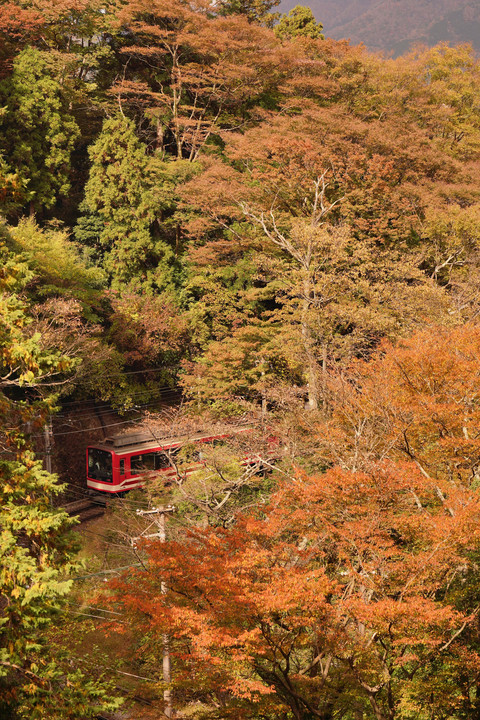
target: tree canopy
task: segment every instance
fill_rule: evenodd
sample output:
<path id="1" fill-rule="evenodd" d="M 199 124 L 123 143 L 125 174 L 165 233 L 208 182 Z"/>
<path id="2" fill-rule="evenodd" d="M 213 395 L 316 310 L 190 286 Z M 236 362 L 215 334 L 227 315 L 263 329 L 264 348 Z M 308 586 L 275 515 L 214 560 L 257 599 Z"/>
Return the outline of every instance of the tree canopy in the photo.
<path id="1" fill-rule="evenodd" d="M 119 705 L 98 664 L 91 626 L 98 627 L 109 653 L 118 641 L 126 666 L 111 659 L 112 672 L 147 684 L 158 716 L 163 691 L 172 691 L 178 713 L 198 719 L 459 720 L 479 717 L 478 558 L 478 376 L 480 291 L 480 151 L 479 60 L 468 45 L 421 48 L 394 60 L 324 36 L 322 25 L 304 5 L 280 15 L 274 0 L 80 0 L 13 0 L 0 4 L 0 365 L 1 560 L 0 565 L 0 713 L 12 719 L 94 717 Z M 122 431 L 138 417 L 149 427 L 209 428 L 211 442 L 202 450 L 187 442 L 170 455 L 173 481 L 158 473 L 143 495 L 112 500 L 106 515 L 128 525 L 127 541 L 116 526 L 91 535 L 129 563 L 106 593 L 116 621 L 109 628 L 72 617 L 90 674 L 56 627 L 66 615 L 68 602 L 97 603 L 95 579 L 71 595 L 77 547 L 62 493 L 86 495 L 83 459 L 73 473 L 59 466 L 60 481 L 42 466 L 44 434 L 53 415 L 66 425 L 58 437 L 63 456 L 83 457 L 89 423 L 76 417 L 78 407 L 99 418 L 99 406 L 113 418 L 98 434 Z M 155 513 L 165 504 L 178 510 L 169 520 L 170 540 L 135 543 L 139 507 Z M 100 556 L 92 558 L 84 529 L 75 535 L 96 572 Z M 167 649 L 171 654 L 172 678 L 161 670 Z M 121 687 L 131 703 L 136 689 Z"/>

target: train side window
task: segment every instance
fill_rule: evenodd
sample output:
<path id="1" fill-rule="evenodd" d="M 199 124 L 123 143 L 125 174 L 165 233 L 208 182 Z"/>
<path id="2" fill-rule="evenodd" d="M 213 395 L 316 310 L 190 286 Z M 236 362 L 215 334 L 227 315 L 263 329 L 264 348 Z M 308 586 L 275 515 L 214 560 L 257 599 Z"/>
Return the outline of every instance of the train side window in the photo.
<path id="1" fill-rule="evenodd" d="M 143 469 L 148 471 L 156 469 L 155 468 L 155 457 L 156 453 L 152 452 L 151 453 L 143 454 Z"/>
<path id="2" fill-rule="evenodd" d="M 88 477 L 101 482 L 113 482 L 113 477 L 112 456 L 111 452 L 95 448 L 88 448 Z"/>
<path id="3" fill-rule="evenodd" d="M 124 475 L 125 473 L 125 459 L 120 459 L 119 469 L 120 475 Z"/>
<path id="4" fill-rule="evenodd" d="M 133 474 L 138 474 L 142 472 L 162 469 L 170 466 L 169 458 L 163 453 L 159 452 L 151 452 L 132 456 L 130 460 L 131 472 Z"/>
<path id="5" fill-rule="evenodd" d="M 142 458 L 142 454 L 131 456 L 130 461 L 131 473 L 137 475 L 144 469 Z"/>
<path id="6" fill-rule="evenodd" d="M 155 455 L 155 469 L 158 470 L 165 469 L 171 466 L 170 459 L 167 454 L 158 451 Z"/>
<path id="7" fill-rule="evenodd" d="M 202 462 L 203 460 L 203 454 L 201 449 L 194 448 L 191 453 L 189 459 L 193 462 Z"/>

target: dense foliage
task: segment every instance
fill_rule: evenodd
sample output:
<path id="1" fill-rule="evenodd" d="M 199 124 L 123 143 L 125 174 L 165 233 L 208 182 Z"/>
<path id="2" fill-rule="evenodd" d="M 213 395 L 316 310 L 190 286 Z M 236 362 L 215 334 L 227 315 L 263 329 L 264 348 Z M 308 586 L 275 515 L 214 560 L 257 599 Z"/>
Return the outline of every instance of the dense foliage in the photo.
<path id="1" fill-rule="evenodd" d="M 3 718 L 73 718 L 94 716 L 101 706 L 107 709 L 116 705 L 106 697 L 106 687 L 94 677 L 86 677 L 77 666 L 72 668 L 69 656 L 55 651 L 46 633 L 52 622 L 59 619 L 63 602 L 71 587 L 70 573 L 75 567 L 76 544 L 69 532 L 73 520 L 63 511 L 52 508 L 52 498 L 62 490 L 55 476 L 43 471 L 41 462 L 35 458 L 33 436 L 41 430 L 54 406 L 53 387 L 70 372 L 75 362 L 58 351 L 43 348 L 41 334 L 32 330 L 33 319 L 20 295 L 31 275 L 26 264 L 18 261 L 1 243 L 2 271 L 0 279 L 0 310 L 2 331 L 0 346 L 1 390 L 0 395 L 1 433 L 0 588 L 0 711 Z"/>
<path id="2" fill-rule="evenodd" d="M 69 591 L 75 551 L 66 514 L 52 506 L 60 486 L 34 456 L 49 414 L 67 400 L 101 400 L 126 413 L 140 396 L 144 405 L 156 410 L 164 388 L 180 389 L 193 423 L 227 417 L 259 420 L 261 430 L 235 449 L 237 457 L 212 453 L 194 483 L 186 474 L 194 451 L 185 447 L 175 487 L 152 489 L 152 498 L 181 508 L 172 543 L 153 542 L 137 551 L 145 566 L 117 581 L 116 599 L 137 639 L 130 649 L 145 676 L 158 678 L 169 631 L 176 705 L 199 718 L 396 719 L 476 718 L 480 714 L 478 612 L 478 394 L 480 242 L 480 63 L 470 47 L 440 45 L 392 60 L 325 37 L 310 11 L 300 6 L 280 17 L 272 0 L 148 0 L 13 1 L 0 4 L 0 209 L 2 213 L 0 295 L 0 469 L 2 481 L 0 596 L 0 713 L 13 718 L 88 717 L 115 705 L 97 673 L 86 680 L 76 657 L 48 649 L 48 633 Z M 237 460 L 265 440 L 266 426 L 278 444 L 278 470 L 257 477 Z"/>

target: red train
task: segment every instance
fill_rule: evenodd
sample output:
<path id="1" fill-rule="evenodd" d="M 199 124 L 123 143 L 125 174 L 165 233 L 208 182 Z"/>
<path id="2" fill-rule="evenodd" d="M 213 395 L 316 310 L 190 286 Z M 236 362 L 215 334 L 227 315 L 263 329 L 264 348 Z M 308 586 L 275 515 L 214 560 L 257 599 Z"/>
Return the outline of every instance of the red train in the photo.
<path id="1" fill-rule="evenodd" d="M 87 486 L 91 489 L 105 493 L 116 494 L 135 488 L 142 487 L 148 475 L 161 473 L 167 479 L 175 476 L 175 456 L 179 449 L 186 444 L 199 445 L 197 457 L 193 459 L 191 470 L 201 463 L 201 444 L 210 444 L 227 439 L 229 434 L 201 435 L 163 439 L 155 439 L 150 435 L 138 434 L 108 437 L 102 444 L 87 446 Z M 261 463 L 260 456 L 245 457 L 242 464 Z M 272 453 L 268 450 L 267 454 L 271 460 Z M 243 429 L 236 432 L 244 432 L 249 430 Z"/>

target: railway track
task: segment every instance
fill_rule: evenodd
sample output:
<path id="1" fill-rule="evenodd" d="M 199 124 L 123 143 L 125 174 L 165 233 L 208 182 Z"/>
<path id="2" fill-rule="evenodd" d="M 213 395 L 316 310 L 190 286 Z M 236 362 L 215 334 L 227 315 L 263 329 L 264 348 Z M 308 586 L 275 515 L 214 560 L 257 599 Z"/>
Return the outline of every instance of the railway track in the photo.
<path id="1" fill-rule="evenodd" d="M 105 513 L 105 504 L 100 500 L 88 498 L 65 504 L 63 508 L 68 514 L 78 516 L 80 523 L 83 523 L 94 518 L 99 517 Z"/>

